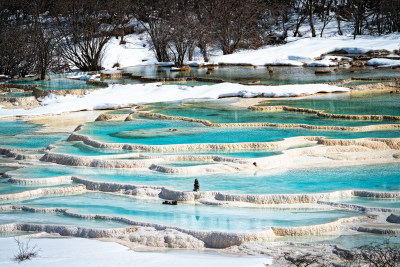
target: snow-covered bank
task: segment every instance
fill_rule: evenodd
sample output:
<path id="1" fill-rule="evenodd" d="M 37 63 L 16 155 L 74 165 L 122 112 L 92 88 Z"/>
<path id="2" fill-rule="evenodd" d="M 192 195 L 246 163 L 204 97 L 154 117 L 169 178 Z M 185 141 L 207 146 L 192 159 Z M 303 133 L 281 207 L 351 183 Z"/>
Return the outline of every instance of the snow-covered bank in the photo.
<path id="1" fill-rule="evenodd" d="M 125 106 L 133 104 L 140 104 L 158 102 L 176 101 L 188 99 L 216 99 L 222 97 L 244 97 L 246 98 L 258 96 L 271 97 L 290 97 L 302 95 L 310 95 L 319 92 L 346 92 L 350 90 L 347 88 L 324 84 L 282 85 L 284 86 L 252 86 L 228 83 L 199 86 L 194 87 L 181 85 L 163 85 L 160 83 L 152 83 L 150 84 L 118 85 L 112 85 L 107 88 L 94 91 L 86 95 L 80 97 L 71 95 L 61 96 L 50 94 L 41 101 L 42 106 L 31 110 L 17 109 L 0 109 L 0 117 L 26 115 L 56 114 L 66 112 L 100 109 Z"/>
<path id="2" fill-rule="evenodd" d="M 358 36 L 356 40 L 349 36 L 341 36 L 326 38 L 288 38 L 288 43 L 284 45 L 274 46 L 268 46 L 255 50 L 248 50 L 228 55 L 221 56 L 213 58 L 213 62 L 234 63 L 249 63 L 255 65 L 279 65 L 283 63 L 290 65 L 298 65 L 302 63 L 307 63 L 320 56 L 325 53 L 340 50 L 344 50 L 350 53 L 365 53 L 371 50 L 377 50 L 384 49 L 392 51 L 400 47 L 399 34 L 392 34 L 381 36 Z"/>
<path id="3" fill-rule="evenodd" d="M 185 251 L 149 252 L 134 252 L 123 246 L 115 243 L 84 239 L 74 238 L 44 239 L 32 239 L 30 245 L 37 244 L 37 248 L 40 249 L 39 256 L 30 260 L 20 263 L 14 262 L 12 259 L 18 248 L 13 238 L 0 238 L 0 266 L 104 266 L 131 266 L 152 267 L 156 266 L 171 267 L 186 266 L 199 267 L 206 266 L 210 267 L 229 266 L 233 267 L 250 266 L 264 266 L 265 263 L 272 264 L 272 259 L 264 257 L 235 256 L 212 253 Z M 22 242 L 28 240 L 21 238 Z"/>
<path id="4" fill-rule="evenodd" d="M 379 36 L 358 36 L 355 41 L 352 35 L 342 36 L 317 37 L 313 38 L 309 37 L 288 37 L 288 44 L 273 46 L 265 46 L 256 50 L 239 51 L 230 55 L 221 55 L 221 51 L 217 50 L 210 51 L 210 63 L 244 64 L 263 65 L 287 65 L 300 66 L 306 63 L 313 63 L 318 66 L 318 61 L 314 61 L 315 58 L 327 53 L 337 50 L 344 50 L 350 53 L 365 53 L 371 50 L 380 50 L 385 49 L 391 51 L 400 48 L 399 33 Z M 112 39 L 108 45 L 103 64 L 106 69 L 111 69 L 117 62 L 120 67 L 125 67 L 146 64 L 152 64 L 157 62 L 153 52 L 149 49 L 149 45 L 144 34 L 140 35 L 131 34 L 125 37 L 127 44 L 123 45 L 119 45 L 120 40 Z M 195 66 L 202 62 L 202 57 L 199 53 L 194 56 L 197 61 L 188 62 L 191 66 Z M 169 66 L 172 64 L 168 63 L 163 66 Z"/>

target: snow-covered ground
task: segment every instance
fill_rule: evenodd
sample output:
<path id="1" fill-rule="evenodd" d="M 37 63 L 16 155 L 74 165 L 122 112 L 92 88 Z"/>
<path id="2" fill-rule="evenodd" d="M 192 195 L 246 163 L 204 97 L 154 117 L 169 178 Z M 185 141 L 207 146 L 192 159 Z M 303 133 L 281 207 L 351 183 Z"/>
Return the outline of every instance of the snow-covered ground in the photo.
<path id="1" fill-rule="evenodd" d="M 16 253 L 18 248 L 14 238 L 0 238 L 0 266 L 17 266 L 21 267 L 26 266 L 55 266 L 59 267 L 68 266 L 93 266 L 97 267 L 104 266 L 108 267 L 115 266 L 137 266 L 144 267 L 149 266 L 178 267 L 182 266 L 201 267 L 219 267 L 223 266 L 238 267 L 261 267 L 272 263 L 272 259 L 264 257 L 236 256 L 212 253 L 188 251 L 152 252 L 134 252 L 123 246 L 115 243 L 94 240 L 75 238 L 59 238 L 51 239 L 47 238 L 31 239 L 30 245 L 36 245 L 40 249 L 38 257 L 32 259 L 21 263 L 13 262 L 13 258 Z M 20 241 L 27 241 L 27 239 L 21 238 Z"/>
<path id="2" fill-rule="evenodd" d="M 97 90 L 80 97 L 70 95 L 62 96 L 51 94 L 40 101 L 43 106 L 28 110 L 18 109 L 0 109 L 0 117 L 23 115 L 57 114 L 58 113 L 85 110 L 103 109 L 113 107 L 122 107 L 131 104 L 139 104 L 159 102 L 174 101 L 190 99 L 216 99 L 220 97 L 234 96 L 243 97 L 252 97 L 263 94 L 267 97 L 309 95 L 319 92 L 330 92 L 339 91 L 346 92 L 350 89 L 347 88 L 324 84 L 311 84 L 293 85 L 271 86 L 253 86 L 229 83 L 216 84 L 212 85 L 194 86 L 196 87 L 181 85 L 163 85 L 160 83 L 152 83 L 148 84 L 118 85 L 112 85 L 107 88 Z"/>
<path id="3" fill-rule="evenodd" d="M 112 38 L 108 44 L 105 51 L 104 56 L 103 65 L 106 69 L 110 69 L 117 63 L 122 67 L 133 66 L 147 64 L 153 64 L 157 62 L 153 52 L 151 51 L 150 46 L 146 39 L 146 35 L 144 34 L 139 35 L 135 34 L 132 34 L 125 37 L 126 44 L 120 46 L 120 39 Z"/>
<path id="4" fill-rule="evenodd" d="M 325 53 L 331 52 L 337 50 L 345 50 L 349 53 L 364 53 L 373 50 L 385 49 L 391 51 L 399 49 L 400 43 L 399 34 L 390 34 L 392 35 L 378 36 L 358 36 L 356 40 L 354 40 L 349 36 L 341 36 L 326 38 L 321 38 L 317 37 L 313 38 L 288 38 L 288 44 L 277 46 L 269 46 L 255 50 L 249 50 L 228 55 L 220 56 L 212 59 L 214 62 L 235 63 L 250 63 L 254 65 L 263 65 L 268 64 L 273 65 L 285 63 L 285 64 L 300 65 L 313 62 L 315 58 L 320 56 Z"/>
<path id="5" fill-rule="evenodd" d="M 288 37 L 287 44 L 274 46 L 267 46 L 254 50 L 250 50 L 240 51 L 230 55 L 222 55 L 220 51 L 216 50 L 210 51 L 210 63 L 252 64 L 255 65 L 289 65 L 300 66 L 304 63 L 325 66 L 328 61 L 322 62 L 314 60 L 323 54 L 337 50 L 344 50 L 350 53 L 364 53 L 373 50 L 385 49 L 391 51 L 400 48 L 400 34 L 396 33 L 391 35 L 373 36 L 368 35 L 362 36 L 358 36 L 355 41 L 351 35 L 344 36 L 314 37 Z M 104 65 L 108 70 L 117 62 L 123 67 L 157 63 L 156 59 L 146 40 L 145 34 L 140 35 L 129 35 L 126 37 L 127 45 L 119 45 L 119 40 L 115 39 L 111 40 L 107 48 L 104 61 Z M 196 49 L 195 58 L 198 62 L 203 62 L 200 53 Z M 196 61 L 191 63 L 192 66 L 196 64 Z"/>

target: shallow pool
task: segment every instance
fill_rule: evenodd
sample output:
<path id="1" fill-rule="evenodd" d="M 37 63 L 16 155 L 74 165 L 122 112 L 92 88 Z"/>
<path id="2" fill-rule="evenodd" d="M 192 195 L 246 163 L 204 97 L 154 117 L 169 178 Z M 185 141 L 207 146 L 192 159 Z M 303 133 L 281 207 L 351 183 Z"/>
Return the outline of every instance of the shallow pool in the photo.
<path id="1" fill-rule="evenodd" d="M 365 206 L 370 207 L 374 207 L 393 208 L 400 208 L 400 198 L 398 199 L 380 199 L 372 198 L 356 197 L 352 197 L 354 198 L 331 200 L 337 202 L 353 204 Z"/>
<path id="2" fill-rule="evenodd" d="M 279 100 L 279 99 L 266 102 L 264 105 L 281 106 L 288 106 L 313 109 L 322 110 L 328 113 L 341 114 L 372 115 L 389 115 L 400 116 L 400 94 L 391 94 L 387 93 L 377 94 L 358 94 L 355 93 L 351 94 L 339 94 L 329 97 L 311 97 L 299 99 L 285 100 Z"/>
<path id="3" fill-rule="evenodd" d="M 198 123 L 193 123 L 181 121 L 147 120 L 137 120 L 128 122 L 101 122 L 87 123 L 85 127 L 79 133 L 90 135 L 95 139 L 103 142 L 118 143 L 133 143 L 151 145 L 186 144 L 193 143 L 227 143 L 250 142 L 267 142 L 281 140 L 285 138 L 299 136 L 324 136 L 332 138 L 339 138 L 343 139 L 372 137 L 381 138 L 389 138 L 400 137 L 400 130 L 359 132 L 348 132 L 344 131 L 340 132 L 303 129 L 303 128 L 246 127 L 234 127 L 230 128 L 208 127 Z M 169 131 L 173 128 L 178 131 Z"/>
<path id="4" fill-rule="evenodd" d="M 337 210 L 283 209 L 253 208 L 227 208 L 201 205 L 183 204 L 175 206 L 161 204 L 162 200 L 152 201 L 137 200 L 132 198 L 101 193 L 87 193 L 87 194 L 62 197 L 49 197 L 20 202 L 20 204 L 28 204 L 32 206 L 45 207 L 70 207 L 73 211 L 90 214 L 100 214 L 122 216 L 126 216 L 138 221 L 149 222 L 200 230 L 239 231 L 257 231 L 265 229 L 271 226 L 298 226 L 324 223 L 333 221 L 338 218 L 359 215 L 359 213 Z"/>
<path id="5" fill-rule="evenodd" d="M 317 83 L 322 83 L 338 81 L 346 79 L 367 77 L 372 78 L 400 77 L 400 71 L 389 69 L 375 69 L 371 66 L 366 69 L 357 69 L 357 73 L 353 73 L 348 69 L 340 69 L 337 71 L 333 71 L 333 68 L 316 68 L 294 67 L 283 67 L 273 66 L 274 73 L 270 73 L 266 67 L 252 68 L 254 67 L 216 67 L 209 76 L 207 73 L 207 68 L 191 68 L 190 71 L 180 72 L 171 72 L 170 68 L 153 65 L 146 66 L 138 66 L 125 68 L 125 72 L 152 78 L 167 78 L 190 77 L 198 77 L 216 79 L 222 79 L 231 82 L 245 82 L 259 81 L 266 84 L 294 84 Z M 332 74 L 315 74 L 315 69 L 327 69 L 332 70 Z"/>
<path id="6" fill-rule="evenodd" d="M 112 169 L 92 168 L 74 167 L 53 165 L 45 166 L 35 166 L 19 169 L 9 173 L 20 175 L 21 178 L 41 178 L 64 175 L 73 175 L 90 180 L 148 185 L 166 186 L 170 188 L 187 191 L 193 190 L 193 182 L 196 177 L 200 183 L 200 189 L 206 191 L 227 191 L 232 193 L 247 194 L 272 194 L 295 193 L 310 193 L 352 189 L 359 189 L 383 191 L 396 191 L 400 190 L 400 163 L 386 164 L 344 167 L 336 168 L 322 168 L 286 171 L 287 170 L 264 172 L 219 174 L 190 176 L 166 174 L 157 172 L 147 171 L 137 171 L 126 169 Z"/>
<path id="7" fill-rule="evenodd" d="M 8 212 L 0 212 L 0 224 L 15 223 L 25 223 L 46 224 L 69 225 L 73 225 L 85 227 L 106 228 L 112 228 L 127 227 L 128 225 L 118 222 L 103 220 L 88 220 L 76 218 L 65 216 L 59 213 L 40 213 L 21 211 L 10 211 Z"/>
<path id="8" fill-rule="evenodd" d="M 153 112 L 159 113 L 171 116 L 180 116 L 207 120 L 217 123 L 245 123 L 250 122 L 283 123 L 291 123 L 315 125 L 350 126 L 358 126 L 387 123 L 399 123 L 399 121 L 380 121 L 339 119 L 319 117 L 314 114 L 284 111 L 276 112 L 270 112 L 254 111 L 244 108 L 221 104 L 215 104 L 212 102 L 199 102 L 195 103 L 187 103 L 180 105 L 174 105 L 167 107 L 148 109 Z M 333 113 L 379 115 L 400 115 L 400 96 L 392 97 L 378 95 L 375 101 L 375 97 L 355 98 L 355 100 L 346 93 L 318 98 L 307 98 L 287 100 L 272 100 L 264 105 L 280 106 L 284 105 L 297 107 L 319 109 L 325 110 Z"/>
<path id="9" fill-rule="evenodd" d="M 31 78 L 12 80 L 8 81 L 8 83 L 12 84 L 33 85 L 37 85 L 40 89 L 47 90 L 64 90 L 85 89 L 92 89 L 100 87 L 98 86 L 90 85 L 85 82 L 87 81 L 75 79 L 69 79 L 65 77 L 72 75 L 70 74 L 65 74 L 63 75 L 50 75 L 50 80 L 36 80 L 36 78 Z"/>

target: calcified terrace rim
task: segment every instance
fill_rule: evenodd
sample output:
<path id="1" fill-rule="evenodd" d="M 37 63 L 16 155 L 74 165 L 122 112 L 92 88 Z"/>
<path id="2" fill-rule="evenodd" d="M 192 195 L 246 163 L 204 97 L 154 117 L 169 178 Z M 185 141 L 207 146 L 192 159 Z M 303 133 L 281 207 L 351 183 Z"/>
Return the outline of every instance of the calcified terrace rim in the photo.
<path id="1" fill-rule="evenodd" d="M 102 220 L 107 220 L 114 221 L 137 227 L 152 227 L 159 231 L 169 229 L 175 230 L 179 232 L 193 237 L 203 242 L 205 247 L 218 248 L 226 248 L 232 246 L 239 245 L 246 242 L 257 241 L 271 241 L 277 236 L 293 236 L 316 235 L 325 233 L 335 231 L 342 225 L 348 223 L 366 222 L 374 219 L 377 216 L 356 216 L 345 218 L 340 218 L 332 222 L 316 225 L 292 227 L 271 227 L 265 231 L 247 232 L 229 232 L 185 229 L 180 227 L 170 226 L 154 223 L 149 223 L 137 221 L 125 217 L 104 215 L 84 214 L 71 212 L 66 208 L 37 208 L 28 206 L 8 205 L 0 206 L 0 212 L 21 211 L 47 213 L 60 213 L 66 216 L 83 219 Z M 74 226 L 40 224 L 18 223 L 0 225 L 0 232 L 27 231 L 58 233 L 65 236 L 71 236 L 88 238 L 115 237 L 131 233 L 136 231 L 132 227 L 104 229 Z"/>
<path id="2" fill-rule="evenodd" d="M 336 202 L 327 202 L 331 199 L 355 197 L 376 198 L 394 199 L 400 197 L 400 191 L 380 191 L 358 190 L 341 190 L 319 193 L 274 194 L 231 194 L 220 191 L 203 191 L 197 192 L 176 190 L 161 186 L 138 185 L 127 183 L 122 183 L 95 181 L 74 176 L 57 176 L 43 179 L 50 184 L 62 184 L 74 182 L 76 185 L 60 187 L 51 187 L 29 190 L 21 192 L 0 195 L 0 200 L 10 200 L 26 198 L 38 198 L 43 196 L 69 194 L 82 194 L 88 191 L 96 191 L 143 197 L 157 198 L 187 202 L 191 202 L 205 200 L 214 200 L 214 202 L 207 201 L 202 203 L 209 205 L 217 205 L 221 203 L 227 202 L 231 203 L 236 202 L 244 202 L 256 204 L 282 204 L 313 203 L 334 206 Z M 41 179 L 36 178 L 30 179 L 9 178 L 8 182 L 19 184 L 34 184 Z M 338 208 L 362 211 L 368 211 L 363 206 L 348 204 L 344 204 Z M 398 209 L 374 208 L 369 211 L 378 211 L 382 212 L 395 211 Z"/>
<path id="3" fill-rule="evenodd" d="M 255 149 L 267 149 L 272 150 L 285 149 L 293 147 L 292 140 L 299 142 L 311 144 L 312 142 L 325 145 L 358 145 L 365 146 L 369 142 L 380 142 L 384 143 L 392 149 L 400 149 L 400 138 L 370 138 L 348 139 L 328 139 L 322 136 L 305 136 L 286 138 L 282 141 L 264 142 L 251 142 L 229 143 L 206 143 L 159 145 L 148 145 L 125 143 L 110 143 L 98 141 L 87 135 L 81 134 L 78 132 L 86 126 L 80 124 L 68 138 L 67 141 L 80 141 L 87 145 L 97 148 L 104 148 L 124 150 L 142 151 L 153 152 L 158 151 L 160 152 L 194 150 L 199 151 L 220 150 Z M 368 131 L 372 130 L 393 129 L 400 129 L 400 124 L 386 124 L 384 125 L 373 125 L 357 127 L 338 127 L 339 128 L 350 128 L 355 131 L 361 129 Z M 263 127 L 264 123 L 250 123 L 249 126 L 246 124 L 240 124 L 244 127 Z M 226 124 L 230 127 L 240 127 L 235 124 Z M 336 127 L 338 126 L 326 126 L 329 127 Z"/>
<path id="4" fill-rule="evenodd" d="M 109 143 L 98 141 L 87 135 L 82 134 L 75 132 L 68 137 L 67 141 L 80 141 L 89 146 L 96 148 L 106 148 L 124 150 L 142 151 L 149 152 L 154 152 L 156 151 L 161 152 L 184 151 L 205 151 L 245 149 L 263 149 L 274 150 L 288 148 L 294 146 L 285 140 L 296 140 L 296 138 L 287 138 L 283 141 L 269 142 L 254 142 L 232 143 L 211 143 L 189 144 L 158 145 L 147 145 L 124 143 Z M 313 136 L 309 137 L 304 137 L 298 138 L 300 143 L 309 144 L 314 143 L 324 137 L 316 137 Z M 80 130 L 84 128 L 83 124 L 77 128 Z"/>
<path id="5" fill-rule="evenodd" d="M 81 194 L 85 192 L 86 192 L 86 186 L 82 185 L 70 185 L 72 186 L 55 187 L 51 187 L 39 188 L 20 192 L 14 193 L 4 194 L 0 194 L 0 201 L 3 201 L 19 199 L 38 198 L 44 196 L 56 195 L 71 194 Z"/>
<path id="6" fill-rule="evenodd" d="M 349 139 L 327 139 L 324 137 L 313 137 L 291 138 L 287 138 L 282 141 L 270 142 L 255 142 L 233 143 L 212 143 L 190 144 L 158 145 L 144 145 L 124 143 L 108 143 L 95 140 L 88 136 L 82 134 L 72 133 L 69 137 L 67 141 L 80 141 L 89 146 L 96 148 L 127 150 L 153 152 L 168 152 L 191 151 L 225 151 L 245 149 L 260 149 L 271 150 L 286 149 L 294 146 L 294 144 L 300 145 L 302 144 L 332 146 L 360 146 L 375 150 L 400 150 L 400 138 L 371 138 Z"/>
<path id="7" fill-rule="evenodd" d="M 251 106 L 247 108 L 250 110 L 256 111 L 271 112 L 284 111 L 304 113 L 314 114 L 319 117 L 332 118 L 342 119 L 355 120 L 361 120 L 382 121 L 400 121 L 400 116 L 386 115 L 359 115 L 341 114 L 327 113 L 322 110 L 305 108 L 300 108 L 288 106 Z"/>
<path id="8" fill-rule="evenodd" d="M 128 121 L 133 120 L 132 116 L 136 114 L 150 119 L 158 119 L 171 120 L 192 122 L 196 123 L 200 123 L 206 126 L 211 127 L 226 127 L 224 128 L 233 127 L 265 127 L 288 128 L 300 128 L 316 130 L 337 131 L 364 131 L 381 130 L 385 130 L 400 129 L 400 124 L 381 124 L 377 125 L 355 126 L 337 126 L 319 125 L 315 125 L 292 123 L 214 123 L 208 120 L 200 119 L 196 119 L 187 117 L 177 116 L 171 116 L 158 113 L 144 112 L 138 111 L 134 111 L 124 120 Z"/>

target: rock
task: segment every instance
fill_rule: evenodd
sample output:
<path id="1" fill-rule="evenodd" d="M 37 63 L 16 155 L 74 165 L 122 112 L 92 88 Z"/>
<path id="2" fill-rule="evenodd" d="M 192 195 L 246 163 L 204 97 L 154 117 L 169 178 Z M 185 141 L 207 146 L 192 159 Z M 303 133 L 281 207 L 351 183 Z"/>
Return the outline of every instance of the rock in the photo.
<path id="1" fill-rule="evenodd" d="M 315 70 L 315 74 L 329 74 L 333 71 L 330 70 Z"/>
<path id="2" fill-rule="evenodd" d="M 391 215 L 387 217 L 386 221 L 392 223 L 400 224 L 400 215 L 392 213 Z"/>

